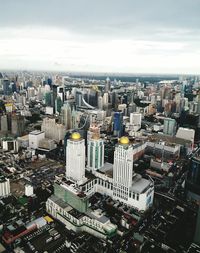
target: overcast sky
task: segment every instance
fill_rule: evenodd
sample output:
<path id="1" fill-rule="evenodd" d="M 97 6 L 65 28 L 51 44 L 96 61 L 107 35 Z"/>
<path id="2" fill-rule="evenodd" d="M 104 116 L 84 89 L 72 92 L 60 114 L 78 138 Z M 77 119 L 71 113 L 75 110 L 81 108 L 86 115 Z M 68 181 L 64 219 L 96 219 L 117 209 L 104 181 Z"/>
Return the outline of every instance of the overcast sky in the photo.
<path id="1" fill-rule="evenodd" d="M 0 69 L 26 69 L 49 70 L 80 71 L 111 72 L 136 73 L 183 73 L 200 74 L 200 0 L 78 0 L 2 0 L 1 4 L 0 25 Z"/>

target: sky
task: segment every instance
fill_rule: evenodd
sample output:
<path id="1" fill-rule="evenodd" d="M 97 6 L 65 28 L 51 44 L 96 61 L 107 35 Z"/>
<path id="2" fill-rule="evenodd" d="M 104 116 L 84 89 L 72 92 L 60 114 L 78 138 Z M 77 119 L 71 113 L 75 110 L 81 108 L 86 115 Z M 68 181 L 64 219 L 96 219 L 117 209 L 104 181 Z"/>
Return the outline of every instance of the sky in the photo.
<path id="1" fill-rule="evenodd" d="M 200 0 L 78 0 L 1 0 L 0 27 L 0 69 L 33 70 L 45 70 L 66 71 L 131 73 L 196 74 L 200 75 Z"/>

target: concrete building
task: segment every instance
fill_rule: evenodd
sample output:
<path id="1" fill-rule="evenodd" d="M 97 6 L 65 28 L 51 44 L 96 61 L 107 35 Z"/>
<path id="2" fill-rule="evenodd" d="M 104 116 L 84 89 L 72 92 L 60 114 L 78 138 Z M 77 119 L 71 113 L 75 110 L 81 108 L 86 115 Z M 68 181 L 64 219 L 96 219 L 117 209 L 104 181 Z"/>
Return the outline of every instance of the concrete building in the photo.
<path id="1" fill-rule="evenodd" d="M 33 149 L 37 149 L 39 146 L 40 139 L 41 140 L 45 138 L 45 133 L 42 131 L 35 130 L 35 131 L 30 132 L 29 135 L 29 147 Z"/>
<path id="2" fill-rule="evenodd" d="M 71 180 L 77 184 L 81 184 L 84 182 L 85 178 L 85 140 L 81 138 L 80 134 L 78 132 L 74 132 L 71 136 L 71 138 L 67 140 L 66 155 L 66 178 L 70 180 Z"/>
<path id="3" fill-rule="evenodd" d="M 29 184 L 26 184 L 25 187 L 25 195 L 28 197 L 33 195 L 33 186 Z"/>
<path id="4" fill-rule="evenodd" d="M 1 131 L 3 132 L 7 132 L 8 130 L 8 122 L 7 115 L 2 115 L 1 118 Z"/>
<path id="5" fill-rule="evenodd" d="M 72 114 L 70 105 L 67 103 L 66 105 L 65 103 L 61 109 L 61 122 L 66 128 L 67 129 L 71 129 L 72 127 Z"/>
<path id="6" fill-rule="evenodd" d="M 22 136 L 24 132 L 25 128 L 25 121 L 24 116 L 20 115 L 12 115 L 11 127 L 11 131 L 13 135 L 18 136 Z"/>
<path id="7" fill-rule="evenodd" d="M 56 123 L 56 119 L 46 117 L 48 118 L 44 118 L 42 123 L 41 130 L 44 131 L 45 135 L 45 139 L 46 138 L 52 139 L 58 142 L 64 139 L 65 133 L 66 132 L 65 127 L 61 124 Z"/>
<path id="8" fill-rule="evenodd" d="M 196 130 L 187 128 L 179 127 L 177 132 L 176 137 L 179 138 L 194 142 L 195 131 Z"/>
<path id="9" fill-rule="evenodd" d="M 8 178 L 7 180 L 4 176 L 0 176 L 0 197 L 5 197 L 9 195 L 10 193 L 10 182 Z"/>
<path id="10" fill-rule="evenodd" d="M 18 144 L 17 140 L 11 137 L 5 137 L 1 140 L 2 142 L 2 146 L 4 151 L 13 151 L 17 152 L 18 150 Z"/>

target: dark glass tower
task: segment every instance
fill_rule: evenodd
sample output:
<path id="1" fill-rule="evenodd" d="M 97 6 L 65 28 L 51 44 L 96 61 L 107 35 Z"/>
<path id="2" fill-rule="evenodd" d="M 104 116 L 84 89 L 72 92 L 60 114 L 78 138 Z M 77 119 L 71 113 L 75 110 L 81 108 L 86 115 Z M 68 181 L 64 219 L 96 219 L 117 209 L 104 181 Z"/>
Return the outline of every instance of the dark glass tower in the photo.
<path id="1" fill-rule="evenodd" d="M 189 198 L 192 199 L 199 201 L 200 201 L 200 148 L 194 155 L 191 159 L 191 160 L 189 164 L 189 170 L 186 182 L 186 190 Z"/>

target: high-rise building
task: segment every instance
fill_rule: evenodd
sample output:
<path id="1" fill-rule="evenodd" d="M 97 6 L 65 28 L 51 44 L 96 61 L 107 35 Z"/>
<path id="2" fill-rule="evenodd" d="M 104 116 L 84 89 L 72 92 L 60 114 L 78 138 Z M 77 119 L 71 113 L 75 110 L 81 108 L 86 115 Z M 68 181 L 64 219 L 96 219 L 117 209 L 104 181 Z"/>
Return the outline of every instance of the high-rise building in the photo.
<path id="1" fill-rule="evenodd" d="M 176 120 L 174 119 L 169 118 L 165 118 L 164 121 L 164 128 L 163 133 L 167 135 L 174 136 L 176 132 Z"/>
<path id="2" fill-rule="evenodd" d="M 197 152 L 191 159 L 190 163 L 189 164 L 189 169 L 187 178 L 186 183 L 186 189 L 188 198 L 191 199 L 198 201 L 200 201 L 200 153 Z"/>
<path id="3" fill-rule="evenodd" d="M 56 119 L 55 118 L 51 118 L 45 117 L 47 118 L 44 118 L 42 123 L 41 130 L 45 132 L 45 138 L 53 139 L 54 140 L 59 141 L 64 139 L 65 133 L 66 132 L 65 127 L 61 124 L 56 123 Z"/>
<path id="4" fill-rule="evenodd" d="M 196 230 L 194 239 L 195 243 L 200 244 L 200 206 L 199 206 L 197 219 L 196 226 Z"/>
<path id="5" fill-rule="evenodd" d="M 69 103 L 66 104 L 65 103 L 61 109 L 61 122 L 64 126 L 65 124 L 66 129 L 71 129 L 72 127 L 72 120 L 71 109 L 71 105 L 70 107 Z"/>
<path id="6" fill-rule="evenodd" d="M 72 132 L 71 138 L 67 140 L 66 155 L 66 178 L 78 184 L 80 184 L 84 182 L 85 178 L 85 140 L 81 138 L 81 136 L 78 132 L 74 132 L 73 134 Z"/>
<path id="7" fill-rule="evenodd" d="M 105 88 L 105 92 L 107 92 L 111 90 L 111 82 L 109 77 L 106 78 Z"/>
<path id="8" fill-rule="evenodd" d="M 8 119 L 6 114 L 4 115 L 2 115 L 1 118 L 1 131 L 6 132 L 8 131 Z"/>
<path id="9" fill-rule="evenodd" d="M 92 170 L 96 170 L 102 168 L 104 164 L 104 141 L 97 136 L 95 134 L 88 142 L 88 168 Z"/>
<path id="10" fill-rule="evenodd" d="M 121 137 L 123 133 L 123 116 L 122 112 L 114 112 L 113 119 L 114 123 L 113 121 L 113 132 L 115 133 L 112 133 L 116 136 Z"/>
<path id="11" fill-rule="evenodd" d="M 18 136 L 22 136 L 23 132 L 24 134 L 25 126 L 25 121 L 24 116 L 20 115 L 12 115 L 11 124 L 11 131 L 13 135 Z"/>
<path id="12" fill-rule="evenodd" d="M 114 197 L 120 198 L 126 200 L 128 200 L 129 194 L 129 190 L 132 184 L 133 170 L 133 149 L 131 144 L 130 146 L 129 139 L 126 137 L 121 137 L 118 145 L 116 146 L 114 154 L 113 176 L 113 193 Z"/>

